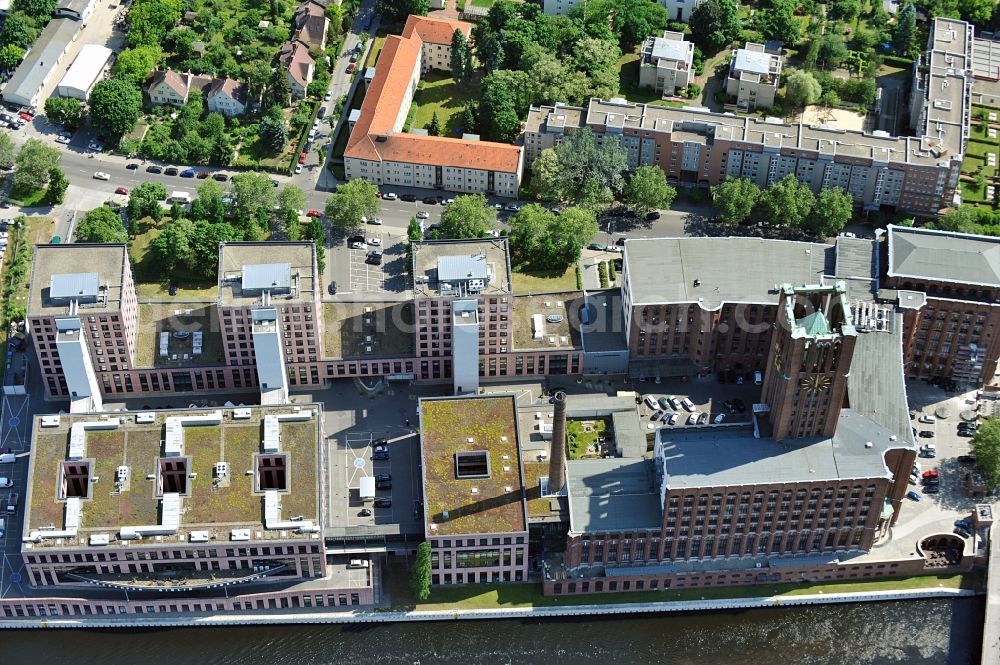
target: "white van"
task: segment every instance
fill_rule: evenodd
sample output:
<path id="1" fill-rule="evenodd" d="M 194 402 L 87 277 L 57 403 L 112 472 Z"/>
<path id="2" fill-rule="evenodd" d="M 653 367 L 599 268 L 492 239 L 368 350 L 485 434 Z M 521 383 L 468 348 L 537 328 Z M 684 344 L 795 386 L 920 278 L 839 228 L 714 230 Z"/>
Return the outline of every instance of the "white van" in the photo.
<path id="1" fill-rule="evenodd" d="M 755 371 L 753 375 L 754 377 L 754 384 L 760 386 L 758 385 L 762 385 L 762 373 L 759 371 Z"/>
<path id="2" fill-rule="evenodd" d="M 659 405 L 658 401 L 656 397 L 652 395 L 647 395 L 644 400 L 647 406 L 654 410 L 659 410 Z"/>
<path id="3" fill-rule="evenodd" d="M 13 482 L 8 478 L 4 477 L 0 477 L 0 488 L 7 488 L 13 486 Z"/>
<path id="4" fill-rule="evenodd" d="M 684 398 L 681 402 L 682 407 L 686 410 L 690 412 L 694 412 L 695 408 L 694 404 L 688 398 Z"/>
<path id="5" fill-rule="evenodd" d="M 369 564 L 368 560 L 358 559 L 351 559 L 348 564 L 348 568 L 367 568 Z"/>
<path id="6" fill-rule="evenodd" d="M 192 197 L 188 192 L 180 191 L 173 191 L 167 201 L 170 204 L 177 203 L 186 205 L 191 203 Z"/>
<path id="7" fill-rule="evenodd" d="M 0 464 L 10 464 L 16 462 L 16 456 L 12 453 L 5 453 L 0 455 Z"/>

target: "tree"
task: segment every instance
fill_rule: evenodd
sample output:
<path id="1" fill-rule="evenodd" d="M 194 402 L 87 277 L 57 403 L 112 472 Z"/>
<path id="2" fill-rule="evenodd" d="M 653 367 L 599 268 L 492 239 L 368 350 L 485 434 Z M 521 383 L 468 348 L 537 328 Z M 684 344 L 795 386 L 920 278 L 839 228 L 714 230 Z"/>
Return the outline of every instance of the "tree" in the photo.
<path id="1" fill-rule="evenodd" d="M 71 98 L 66 98 L 51 96 L 46 100 L 44 107 L 46 116 L 54 123 L 73 128 L 79 127 L 82 122 L 84 111 L 83 106 L 78 99 Z"/>
<path id="2" fill-rule="evenodd" d="M 897 18 L 897 24 L 893 39 L 894 48 L 897 54 L 904 57 L 913 58 L 918 49 L 917 32 L 917 28 L 916 24 L 917 14 L 915 6 L 911 3 L 907 3 L 899 12 Z"/>
<path id="3" fill-rule="evenodd" d="M 436 111 L 432 115 L 432 119 L 425 127 L 425 128 L 430 136 L 441 136 L 441 126 Z"/>
<path id="4" fill-rule="evenodd" d="M 762 192 L 759 201 L 764 217 L 774 226 L 793 228 L 801 228 L 806 218 L 812 210 L 815 202 L 815 197 L 808 186 L 798 180 L 793 174 L 789 174 Z"/>
<path id="5" fill-rule="evenodd" d="M 692 39 L 707 53 L 715 53 L 737 39 L 741 30 L 741 25 L 738 17 L 739 9 L 739 0 L 706 0 L 696 6 L 690 15 L 689 22 L 692 32 Z"/>
<path id="6" fill-rule="evenodd" d="M 786 99 L 790 105 L 797 107 L 803 107 L 814 103 L 819 100 L 822 93 L 822 88 L 814 76 L 809 72 L 802 70 L 796 70 L 789 75 L 786 81 Z"/>
<path id="7" fill-rule="evenodd" d="M 53 147 L 48 146 L 39 139 L 31 138 L 25 142 L 15 158 L 14 186 L 18 189 L 39 189 L 47 185 L 51 170 L 58 167 L 61 157 L 59 151 Z"/>
<path id="8" fill-rule="evenodd" d="M 163 184 L 156 182 L 144 182 L 131 190 L 128 203 L 128 214 L 130 219 L 137 220 L 148 217 L 158 222 L 162 216 L 162 209 L 159 202 L 167 198 L 167 193 Z"/>
<path id="9" fill-rule="evenodd" d="M 793 44 L 798 40 L 801 25 L 794 13 L 796 6 L 794 0 L 770 0 L 769 8 L 757 11 L 757 28 L 766 39 L 780 40 Z"/>
<path id="10" fill-rule="evenodd" d="M 472 73 L 468 67 L 471 63 L 469 54 L 470 50 L 466 36 L 461 30 L 456 29 L 453 34 L 451 44 L 451 70 L 453 79 L 457 83 L 462 83 L 467 81 L 471 77 Z"/>
<path id="11" fill-rule="evenodd" d="M 242 233 L 230 224 L 226 223 L 213 223 L 203 220 L 198 220 L 193 223 L 189 230 L 187 241 L 189 252 L 184 261 L 189 271 L 200 276 L 207 277 L 216 275 L 218 268 L 218 259 L 220 243 L 237 241 L 242 239 Z"/>
<path id="12" fill-rule="evenodd" d="M 572 264 L 579 260 L 581 249 L 593 240 L 599 229 L 595 213 L 583 208 L 573 207 L 565 209 L 560 215 L 553 215 L 554 219 L 550 227 L 546 246 L 551 249 L 551 254 L 545 258 L 545 264 L 550 265 L 563 266 Z"/>
<path id="13" fill-rule="evenodd" d="M 272 151 L 277 152 L 282 150 L 287 140 L 287 131 L 283 120 L 279 112 L 279 117 L 275 118 L 272 114 L 268 113 L 261 121 L 259 125 L 259 135 L 262 140 Z"/>
<path id="14" fill-rule="evenodd" d="M 57 4 L 55 0 L 15 0 L 12 4 L 12 9 L 23 13 L 29 16 L 44 17 L 46 18 L 52 15 L 56 8 Z"/>
<path id="15" fill-rule="evenodd" d="M 128 236 L 120 215 L 105 205 L 86 212 L 81 222 L 77 224 L 75 232 L 77 241 L 89 243 L 122 243 L 127 242 Z"/>
<path id="16" fill-rule="evenodd" d="M 7 43 L 2 47 L 0 47 L 0 68 L 7 70 L 13 70 L 21 61 L 25 54 L 25 49 L 14 43 Z"/>
<path id="17" fill-rule="evenodd" d="M 623 51 L 630 52 L 649 35 L 661 33 L 666 26 L 670 18 L 666 10 L 660 3 L 654 3 L 647 0 L 592 0 L 591 5 L 587 12 L 588 20 L 598 21 L 601 16 L 606 22 L 610 17 L 610 26 L 613 35 L 617 37 Z"/>
<path id="18" fill-rule="evenodd" d="M 828 69 L 837 68 L 847 55 L 848 51 L 843 38 L 839 33 L 829 31 L 818 40 L 817 59 Z"/>
<path id="19" fill-rule="evenodd" d="M 861 5 L 859 0 L 833 0 L 828 10 L 828 16 L 833 19 L 848 22 L 852 21 L 861 13 Z"/>
<path id="20" fill-rule="evenodd" d="M 377 216 L 381 209 L 381 200 L 378 196 L 378 188 L 372 183 L 365 180 L 355 179 L 338 186 L 337 191 L 328 198 L 325 208 L 325 214 L 333 226 L 345 234 L 359 230 L 363 228 L 362 218 Z"/>
<path id="21" fill-rule="evenodd" d="M 562 188 L 561 167 L 558 156 L 553 148 L 546 148 L 540 152 L 531 165 L 532 178 L 531 182 L 533 188 L 542 200 L 560 200 Z"/>
<path id="22" fill-rule="evenodd" d="M 850 220 L 853 212 L 853 197 L 845 192 L 841 187 L 823 188 L 817 197 L 812 211 L 806 220 L 805 229 L 814 235 L 822 237 L 833 237 L 840 233 Z"/>
<path id="23" fill-rule="evenodd" d="M 710 188 L 713 202 L 718 211 L 718 218 L 725 224 L 733 226 L 743 223 L 750 215 L 760 198 L 761 190 L 757 185 L 747 178 L 738 178 L 728 177 L 723 182 Z"/>
<path id="24" fill-rule="evenodd" d="M 22 12 L 14 12 L 8 17 L 4 23 L 3 32 L 3 42 L 6 44 L 13 44 L 23 49 L 27 49 L 34 43 L 38 36 L 39 32 L 32 17 Z"/>
<path id="25" fill-rule="evenodd" d="M 411 570 L 410 581 L 410 589 L 413 595 L 419 600 L 424 601 L 429 597 L 431 584 L 431 544 L 427 541 L 423 541 L 418 545 L 415 560 Z"/>
<path id="26" fill-rule="evenodd" d="M 592 211 L 581 208 L 567 208 L 557 215 L 537 204 L 530 204 L 523 207 L 510 220 L 511 231 L 509 236 L 512 258 L 514 263 L 549 268 L 564 267 L 578 260 L 581 249 L 593 240 L 598 230 L 596 216 Z"/>
<path id="27" fill-rule="evenodd" d="M 168 274 L 176 269 L 179 264 L 186 262 L 190 254 L 190 237 L 194 224 L 190 220 L 182 219 L 172 219 L 151 242 L 149 248 L 154 262 L 160 269 L 163 274 Z"/>
<path id="28" fill-rule="evenodd" d="M 266 228 L 267 220 L 275 204 L 277 196 L 268 175 L 257 172 L 245 172 L 236 175 L 231 179 L 234 211 L 240 228 L 246 240 L 258 238 L 260 233 Z"/>
<path id="29" fill-rule="evenodd" d="M 426 16 L 430 7 L 429 0 L 376 0 L 376 12 L 381 14 L 383 22 L 387 23 L 392 22 L 401 22 L 405 20 L 407 16 L 411 14 L 421 16 Z"/>
<path id="30" fill-rule="evenodd" d="M 962 205 L 956 208 L 953 208 L 939 218 L 935 224 L 935 228 L 946 231 L 969 233 L 975 232 L 979 222 L 975 206 L 967 205 Z"/>
<path id="31" fill-rule="evenodd" d="M 546 155 L 546 151 L 533 163 L 534 182 L 543 195 L 560 200 L 573 200 L 588 204 L 609 202 L 621 191 L 624 184 L 624 174 L 628 166 L 628 157 L 626 149 L 610 135 L 598 143 L 592 130 L 586 127 L 566 136 L 563 141 L 552 149 L 553 153 Z"/>
<path id="32" fill-rule="evenodd" d="M 286 185 L 279 193 L 277 198 L 280 217 L 284 223 L 286 239 L 291 240 L 299 240 L 301 236 L 301 229 L 299 215 L 306 205 L 306 197 L 302 189 L 294 185 Z"/>
<path id="33" fill-rule="evenodd" d="M 107 138 L 118 137 L 132 130 L 142 111 L 142 94 L 135 86 L 123 80 L 113 78 L 100 81 L 93 88 L 89 100 L 91 123 L 96 131 Z"/>
<path id="34" fill-rule="evenodd" d="M 64 202 L 65 193 L 70 183 L 61 169 L 57 168 L 53 168 L 49 171 L 49 175 L 45 198 L 45 202 L 50 205 L 58 205 Z"/>
<path id="35" fill-rule="evenodd" d="M 215 224 L 224 222 L 225 206 L 223 202 L 224 191 L 222 185 L 212 179 L 207 179 L 197 188 L 197 196 L 191 205 L 191 218 L 196 221 L 202 220 Z"/>
<path id="36" fill-rule="evenodd" d="M 452 203 L 446 205 L 441 214 L 441 231 L 447 238 L 454 239 L 479 238 L 487 236 L 496 226 L 496 211 L 483 194 L 457 196 Z"/>
<path id="37" fill-rule="evenodd" d="M 325 271 L 326 251 L 325 253 L 326 239 L 326 232 L 320 220 L 316 218 L 312 218 L 307 227 L 306 232 L 307 239 L 313 241 L 316 248 L 316 254 L 318 271 L 321 275 Z"/>
<path id="38" fill-rule="evenodd" d="M 532 92 L 537 88 L 528 73 L 522 71 L 498 70 L 487 75 L 482 81 L 481 100 L 479 104 L 479 113 L 480 125 L 487 137 L 500 142 L 512 143 L 521 131 L 518 109 L 527 109 L 532 100 Z"/>
<path id="39" fill-rule="evenodd" d="M 12 168 L 15 162 L 15 157 L 16 151 L 14 143 L 8 132 L 0 132 L 0 168 L 5 170 Z"/>
<path id="40" fill-rule="evenodd" d="M 181 18 L 182 12 L 180 0 L 138 0 L 131 5 L 128 16 L 128 46 L 151 45 L 158 45 L 162 43 L 167 32 L 175 26 Z"/>
<path id="41" fill-rule="evenodd" d="M 534 204 L 524 205 L 509 221 L 510 228 L 509 241 L 513 264 L 529 264 L 538 258 L 538 251 L 541 244 L 555 215 L 540 205 Z"/>
<path id="42" fill-rule="evenodd" d="M 958 7 L 961 18 L 965 20 L 976 24 L 980 26 L 985 26 L 989 24 L 994 13 L 997 9 L 997 4 L 996 0 L 958 0 Z"/>
<path id="43" fill-rule="evenodd" d="M 657 209 L 667 209 L 676 197 L 677 190 L 668 184 L 665 173 L 662 169 L 656 166 L 641 166 L 633 172 L 624 189 L 624 201 L 634 209 L 640 216 L 644 216 L 652 210 Z"/>
<path id="44" fill-rule="evenodd" d="M 158 44 L 153 44 L 124 49 L 117 57 L 112 72 L 112 76 L 126 81 L 137 87 L 141 87 L 154 69 L 162 56 L 162 50 Z"/>
<path id="45" fill-rule="evenodd" d="M 263 105 L 266 107 L 278 107 L 282 108 L 286 107 L 290 104 L 291 88 L 285 69 L 278 67 L 272 72 L 264 99 Z"/>
<path id="46" fill-rule="evenodd" d="M 462 114 L 462 131 L 466 133 L 476 133 L 477 126 L 475 112 L 474 104 L 470 102 L 464 106 Z"/>

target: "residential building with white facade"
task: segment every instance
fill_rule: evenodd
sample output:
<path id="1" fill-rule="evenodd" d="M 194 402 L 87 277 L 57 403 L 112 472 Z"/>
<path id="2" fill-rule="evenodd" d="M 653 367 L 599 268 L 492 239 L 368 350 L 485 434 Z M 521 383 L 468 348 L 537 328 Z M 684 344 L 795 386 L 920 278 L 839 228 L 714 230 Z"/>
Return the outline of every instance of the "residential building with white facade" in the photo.
<path id="1" fill-rule="evenodd" d="M 759 108 L 773 107 L 775 94 L 778 88 L 782 63 L 781 56 L 767 52 L 763 44 L 747 42 L 744 48 L 734 50 L 726 82 L 726 93 L 736 98 L 737 107 L 742 110 L 751 110 Z"/>
<path id="2" fill-rule="evenodd" d="M 673 95 L 678 89 L 685 90 L 691 81 L 694 44 L 685 40 L 683 33 L 665 30 L 662 37 L 648 37 L 642 46 L 640 59 L 639 86 L 651 88 L 665 96 Z"/>

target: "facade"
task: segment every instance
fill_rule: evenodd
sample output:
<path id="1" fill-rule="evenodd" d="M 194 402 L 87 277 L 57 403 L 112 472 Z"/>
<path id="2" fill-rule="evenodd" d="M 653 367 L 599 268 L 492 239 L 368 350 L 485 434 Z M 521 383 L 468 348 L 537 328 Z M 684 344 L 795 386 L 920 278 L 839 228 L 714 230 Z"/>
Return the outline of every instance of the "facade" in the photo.
<path id="1" fill-rule="evenodd" d="M 481 193 L 516 198 L 522 173 L 521 150 L 518 146 L 478 140 L 478 136 L 468 134 L 462 138 L 436 137 L 402 131 L 423 67 L 425 47 L 434 46 L 431 67 L 442 63 L 446 53 L 450 64 L 450 36 L 459 22 L 421 19 L 407 23 L 409 37 L 388 36 L 383 47 L 359 114 L 354 122 L 344 155 L 347 179 L 361 178 L 377 184 L 417 187 L 467 193 Z M 438 52 L 436 44 L 424 45 L 420 32 L 448 34 L 449 49 Z"/>
<path id="2" fill-rule="evenodd" d="M 651 88 L 665 96 L 673 95 L 678 89 L 686 90 L 691 80 L 694 47 L 693 43 L 685 41 L 683 33 L 665 31 L 662 37 L 649 37 L 643 44 L 641 50 L 639 76 L 639 86 Z"/>
<path id="3" fill-rule="evenodd" d="M 61 0 L 56 6 L 53 16 L 57 18 L 68 18 L 73 20 L 86 22 L 94 9 L 98 4 L 97 0 Z"/>
<path id="4" fill-rule="evenodd" d="M 177 72 L 166 70 L 153 73 L 147 91 L 150 100 L 153 105 L 167 104 L 179 107 L 187 103 L 191 90 L 199 91 L 203 94 L 208 112 L 217 112 L 230 117 L 243 114 L 246 107 L 246 86 L 238 81 L 227 78 L 223 79 Z"/>
<path id="5" fill-rule="evenodd" d="M 59 83 L 56 90 L 56 94 L 61 97 L 73 98 L 86 102 L 92 89 L 101 78 L 110 64 L 114 53 L 106 47 L 93 44 L 83 44 L 76 58 Z"/>
<path id="6" fill-rule="evenodd" d="M 297 40 L 293 40 L 282 45 L 278 58 L 281 65 L 286 70 L 291 90 L 292 99 L 300 99 L 305 97 L 309 85 L 312 81 L 315 70 L 315 61 L 309 53 L 309 45 Z"/>
<path id="7" fill-rule="evenodd" d="M 77 37 L 81 24 L 70 18 L 56 18 L 49 21 L 16 70 L 4 86 L 2 92 L 3 100 L 9 104 L 31 107 L 39 106 L 43 101 L 38 98 L 39 94 L 54 73 Z"/>
<path id="8" fill-rule="evenodd" d="M 775 94 L 779 86 L 782 62 L 780 55 L 768 53 L 763 44 L 747 42 L 744 48 L 734 50 L 726 81 L 726 93 L 736 98 L 737 107 L 742 110 L 753 110 L 759 108 L 767 108 L 773 105 Z"/>
<path id="9" fill-rule="evenodd" d="M 527 511 L 514 395 L 491 395 L 487 396 L 421 399 L 419 407 L 425 534 L 431 545 L 431 580 L 433 585 L 526 581 L 528 569 Z"/>
<path id="10" fill-rule="evenodd" d="M 157 71 L 152 74 L 147 92 L 151 102 L 155 105 L 167 104 L 179 107 L 184 105 L 187 101 L 190 82 L 187 74 L 167 70 L 165 71 Z"/>
<path id="11" fill-rule="evenodd" d="M 562 15 L 580 4 L 580 0 L 543 0 L 542 6 L 543 8 L 543 12 L 548 15 Z"/>
<path id="12" fill-rule="evenodd" d="M 245 85 L 233 79 L 226 78 L 224 79 L 214 79 L 204 88 L 205 101 L 209 112 L 215 112 L 229 117 L 241 115 L 245 112 L 247 99 L 247 91 Z"/>
<path id="13" fill-rule="evenodd" d="M 778 123 L 690 108 L 679 109 L 627 102 L 618 98 L 608 101 L 591 99 L 587 109 L 559 107 L 567 122 L 555 131 L 546 123 L 552 107 L 532 109 L 525 124 L 525 154 L 537 154 L 546 147 L 551 147 L 564 133 L 586 125 L 600 136 L 616 137 L 628 150 L 630 169 L 643 165 L 660 165 L 672 182 L 713 185 L 729 177 L 747 178 L 764 188 L 791 173 L 816 192 L 825 187 L 840 187 L 853 196 L 856 203 L 871 211 L 884 207 L 932 215 L 951 203 L 961 166 L 961 154 L 940 152 L 926 137 L 893 137 L 805 125 Z M 571 128 L 569 120 L 578 118 L 580 123 Z"/>
<path id="14" fill-rule="evenodd" d="M 421 43 L 421 70 L 423 74 L 433 70 L 451 72 L 451 46 L 454 33 L 457 30 L 463 33 L 467 40 L 471 37 L 472 25 L 462 21 L 432 18 L 410 15 L 407 19 L 402 35 L 406 39 L 419 39 Z"/>
<path id="15" fill-rule="evenodd" d="M 687 22 L 690 16 L 701 0 L 660 0 L 660 4 L 664 6 L 671 20 L 683 22 Z"/>
<path id="16" fill-rule="evenodd" d="M 972 387 L 995 382 L 1000 352 L 1000 275 L 994 257 L 1000 249 L 997 238 L 932 230 L 889 226 L 885 287 L 902 292 L 913 292 L 915 305 L 906 312 L 904 322 L 906 333 L 905 351 L 907 376 L 936 382 L 949 381 Z"/>

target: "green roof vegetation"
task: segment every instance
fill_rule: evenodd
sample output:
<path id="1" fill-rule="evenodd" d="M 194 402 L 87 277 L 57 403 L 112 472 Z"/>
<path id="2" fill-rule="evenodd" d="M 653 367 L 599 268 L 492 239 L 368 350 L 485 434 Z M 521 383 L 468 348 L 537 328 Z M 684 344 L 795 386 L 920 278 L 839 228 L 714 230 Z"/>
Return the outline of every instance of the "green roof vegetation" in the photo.
<path id="1" fill-rule="evenodd" d="M 428 516 L 427 535 L 494 533 L 521 531 L 526 529 L 514 402 L 512 397 L 474 397 L 454 399 L 431 399 L 421 401 L 421 442 L 423 454 L 425 481 L 424 493 Z M 456 477 L 455 453 L 473 451 L 488 451 L 490 475 L 486 478 L 460 479 Z"/>

